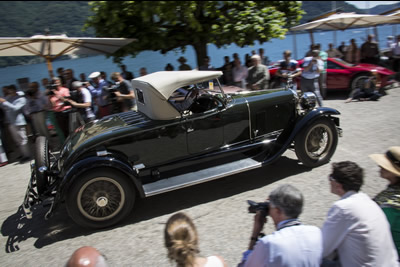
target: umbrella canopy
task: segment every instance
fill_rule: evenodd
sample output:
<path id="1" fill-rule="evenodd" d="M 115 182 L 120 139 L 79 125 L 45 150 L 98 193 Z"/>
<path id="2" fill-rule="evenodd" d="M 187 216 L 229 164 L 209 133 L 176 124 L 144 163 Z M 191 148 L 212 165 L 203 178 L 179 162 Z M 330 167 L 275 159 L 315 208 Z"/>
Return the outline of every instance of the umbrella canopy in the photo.
<path id="1" fill-rule="evenodd" d="M 136 40 L 137 39 L 115 38 L 88 38 L 68 37 L 65 35 L 36 35 L 28 38 L 20 37 L 0 37 L 0 56 L 39 56 L 45 58 L 46 60 L 50 76 L 53 77 L 53 71 L 51 62 L 58 57 L 65 55 L 87 55 L 104 54 L 109 55 L 116 51 L 120 48 Z"/>
<path id="2" fill-rule="evenodd" d="M 292 27 L 291 30 L 294 31 L 298 31 L 318 29 L 325 30 L 345 30 L 350 28 L 363 27 L 367 27 L 379 25 L 383 24 L 398 23 L 400 22 L 399 18 L 391 16 L 359 14 L 353 13 L 337 13 L 325 18 L 313 21 L 307 23 Z"/>
<path id="3" fill-rule="evenodd" d="M 350 28 L 358 28 L 375 26 L 379 25 L 386 24 L 400 23 L 400 18 L 394 16 L 374 15 L 363 14 L 349 13 L 337 13 L 321 19 L 320 19 L 296 26 L 293 27 L 289 30 L 294 31 L 300 31 L 309 30 L 312 42 L 314 43 L 312 32 L 314 29 L 327 30 L 341 30 L 343 31 Z"/>

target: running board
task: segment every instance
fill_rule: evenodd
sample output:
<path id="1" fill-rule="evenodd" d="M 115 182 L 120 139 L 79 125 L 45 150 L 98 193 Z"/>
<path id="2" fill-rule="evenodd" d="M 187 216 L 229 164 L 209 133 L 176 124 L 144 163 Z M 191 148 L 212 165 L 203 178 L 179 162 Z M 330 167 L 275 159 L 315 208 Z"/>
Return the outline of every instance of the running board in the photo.
<path id="1" fill-rule="evenodd" d="M 152 183 L 146 184 L 143 187 L 146 198 L 147 197 L 167 192 L 202 183 L 239 173 L 257 168 L 262 167 L 262 162 L 255 160 L 251 158 L 244 159 L 220 165 L 210 168 L 188 173 L 185 174 L 164 179 Z"/>

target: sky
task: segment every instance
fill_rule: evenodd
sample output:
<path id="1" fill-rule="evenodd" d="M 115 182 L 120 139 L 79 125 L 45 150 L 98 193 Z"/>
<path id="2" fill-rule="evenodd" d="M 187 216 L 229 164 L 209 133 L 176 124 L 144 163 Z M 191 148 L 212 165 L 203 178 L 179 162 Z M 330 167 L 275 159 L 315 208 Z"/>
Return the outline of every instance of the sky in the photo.
<path id="1" fill-rule="evenodd" d="M 346 1 L 346 2 L 355 6 L 360 9 L 372 8 L 378 5 L 386 5 L 392 4 L 399 3 L 400 1 Z"/>

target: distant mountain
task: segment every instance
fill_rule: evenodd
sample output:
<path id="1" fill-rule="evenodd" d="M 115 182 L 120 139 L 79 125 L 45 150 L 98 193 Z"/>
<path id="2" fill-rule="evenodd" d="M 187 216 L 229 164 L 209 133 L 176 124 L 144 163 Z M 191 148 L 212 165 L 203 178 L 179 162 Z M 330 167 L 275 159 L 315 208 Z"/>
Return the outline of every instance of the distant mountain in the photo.
<path id="1" fill-rule="evenodd" d="M 399 8 L 400 8 L 400 1 L 399 3 L 388 5 L 381 5 L 375 6 L 373 9 L 372 7 L 368 13 L 368 9 L 364 9 L 365 12 L 369 14 L 380 14 L 384 12 L 385 12 Z"/>
<path id="2" fill-rule="evenodd" d="M 400 3 L 388 5 L 384 5 L 384 4 L 376 6 L 370 9 L 359 9 L 353 5 L 349 4 L 344 1 L 302 1 L 302 7 L 306 14 L 304 14 L 302 20 L 301 18 L 300 24 L 305 23 L 325 13 L 330 12 L 334 10 L 340 10 L 343 12 L 354 12 L 360 14 L 380 14 L 400 7 Z"/>

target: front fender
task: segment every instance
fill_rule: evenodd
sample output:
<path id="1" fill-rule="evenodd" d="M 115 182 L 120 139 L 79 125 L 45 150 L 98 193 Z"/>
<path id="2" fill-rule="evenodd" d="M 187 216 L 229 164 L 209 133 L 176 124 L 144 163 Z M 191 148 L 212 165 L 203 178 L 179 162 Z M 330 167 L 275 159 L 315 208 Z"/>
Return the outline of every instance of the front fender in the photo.
<path id="1" fill-rule="evenodd" d="M 66 173 L 59 187 L 60 191 L 59 192 L 62 199 L 65 193 L 74 182 L 80 175 L 92 169 L 103 168 L 105 167 L 110 169 L 114 169 L 123 173 L 130 179 L 136 188 L 141 197 L 145 197 L 144 196 L 143 188 L 141 183 L 130 165 L 123 161 L 110 156 L 100 157 L 96 156 L 92 156 L 81 160 L 72 165 Z"/>
<path id="2" fill-rule="evenodd" d="M 334 117 L 330 117 L 332 115 L 340 115 L 340 112 L 335 109 L 326 107 L 320 107 L 315 109 L 314 109 L 296 122 L 294 129 L 292 131 L 288 140 L 293 141 L 295 137 L 302 129 L 310 124 L 320 117 L 329 117 L 333 120 L 336 126 L 339 127 L 339 118 Z"/>
<path id="3" fill-rule="evenodd" d="M 293 126 L 284 130 L 278 138 L 275 144 L 275 146 L 271 153 L 263 160 L 263 165 L 269 164 L 281 156 L 291 144 L 294 140 L 296 136 L 300 131 L 313 122 L 317 119 L 323 117 L 328 117 L 332 119 L 337 127 L 339 127 L 339 118 L 331 117 L 331 115 L 340 115 L 340 112 L 332 108 L 324 107 L 320 107 L 315 109 L 314 109 L 308 113 L 304 116 L 298 118 Z"/>

